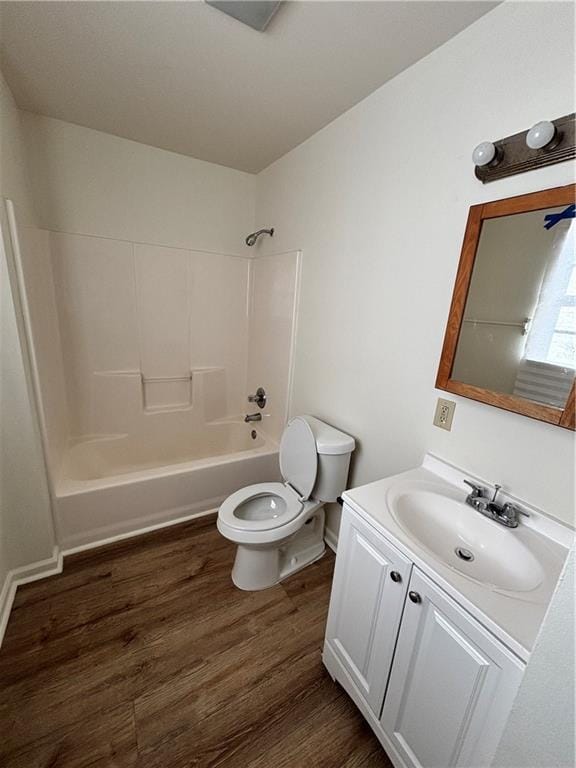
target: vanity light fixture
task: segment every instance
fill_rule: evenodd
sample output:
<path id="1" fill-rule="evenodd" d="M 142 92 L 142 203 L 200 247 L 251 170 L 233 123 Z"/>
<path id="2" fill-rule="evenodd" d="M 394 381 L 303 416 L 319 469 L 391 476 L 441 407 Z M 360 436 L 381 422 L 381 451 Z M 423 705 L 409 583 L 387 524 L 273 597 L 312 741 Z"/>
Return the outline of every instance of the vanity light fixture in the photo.
<path id="1" fill-rule="evenodd" d="M 573 113 L 551 121 L 547 120 L 539 121 L 528 130 L 509 136 L 494 142 L 485 141 L 476 146 L 472 154 L 476 177 L 484 183 L 576 158 L 576 115 Z"/>

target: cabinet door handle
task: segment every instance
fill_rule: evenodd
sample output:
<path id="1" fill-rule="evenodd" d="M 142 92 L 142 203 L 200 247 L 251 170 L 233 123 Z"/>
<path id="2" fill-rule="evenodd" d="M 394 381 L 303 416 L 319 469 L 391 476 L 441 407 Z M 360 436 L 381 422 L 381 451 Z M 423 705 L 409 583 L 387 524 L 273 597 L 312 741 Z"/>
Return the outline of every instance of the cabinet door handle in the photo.
<path id="1" fill-rule="evenodd" d="M 391 580 L 396 583 L 400 583 L 402 580 L 401 574 L 399 572 L 395 571 L 391 571 L 390 576 Z"/>
<path id="2" fill-rule="evenodd" d="M 414 591 L 409 591 L 408 595 L 410 600 L 414 603 L 421 603 L 421 597 L 419 593 Z"/>

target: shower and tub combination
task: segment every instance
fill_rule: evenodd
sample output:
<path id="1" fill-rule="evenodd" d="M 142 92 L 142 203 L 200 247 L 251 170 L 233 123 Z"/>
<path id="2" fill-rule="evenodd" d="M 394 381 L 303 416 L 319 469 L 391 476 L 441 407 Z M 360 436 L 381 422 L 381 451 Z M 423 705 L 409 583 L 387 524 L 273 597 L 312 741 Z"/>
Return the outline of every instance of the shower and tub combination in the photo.
<path id="1" fill-rule="evenodd" d="M 35 229 L 18 229 L 12 216 L 12 227 L 40 405 L 40 414 L 59 543 L 66 552 L 215 510 L 227 496 L 248 484 L 279 479 L 278 444 L 288 411 L 300 263 L 299 251 L 266 256 L 212 253 Z M 273 235 L 273 230 L 261 230 L 246 238 L 251 247 L 263 234 Z"/>

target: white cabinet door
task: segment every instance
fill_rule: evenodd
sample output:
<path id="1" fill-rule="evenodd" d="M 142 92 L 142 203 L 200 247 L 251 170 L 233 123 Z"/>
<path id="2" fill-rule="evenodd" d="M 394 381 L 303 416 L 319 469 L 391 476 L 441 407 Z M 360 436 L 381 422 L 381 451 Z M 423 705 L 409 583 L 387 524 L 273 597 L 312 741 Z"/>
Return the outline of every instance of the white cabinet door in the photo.
<path id="1" fill-rule="evenodd" d="M 411 562 L 345 505 L 343 512 L 327 627 L 326 641 L 352 678 L 359 691 L 377 717 L 379 718 L 389 673 L 411 569 Z"/>
<path id="2" fill-rule="evenodd" d="M 509 711 L 523 673 L 524 664 L 430 580 L 414 568 L 412 573 L 392 670 L 381 719 L 383 729 L 408 766 L 423 768 L 447 768 L 458 766 L 485 768 L 489 764 L 503 731 Z"/>

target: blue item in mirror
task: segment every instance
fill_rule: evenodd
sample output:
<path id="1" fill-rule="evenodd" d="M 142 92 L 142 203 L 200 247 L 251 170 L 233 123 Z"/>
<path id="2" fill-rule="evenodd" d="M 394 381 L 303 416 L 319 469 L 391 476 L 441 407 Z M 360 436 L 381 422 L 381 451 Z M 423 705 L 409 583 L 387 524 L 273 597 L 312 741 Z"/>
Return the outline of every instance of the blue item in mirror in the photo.
<path id="1" fill-rule="evenodd" d="M 544 228 L 548 230 L 564 219 L 576 218 L 576 204 L 572 204 L 562 211 L 558 213 L 548 214 L 544 217 L 545 221 Z"/>

